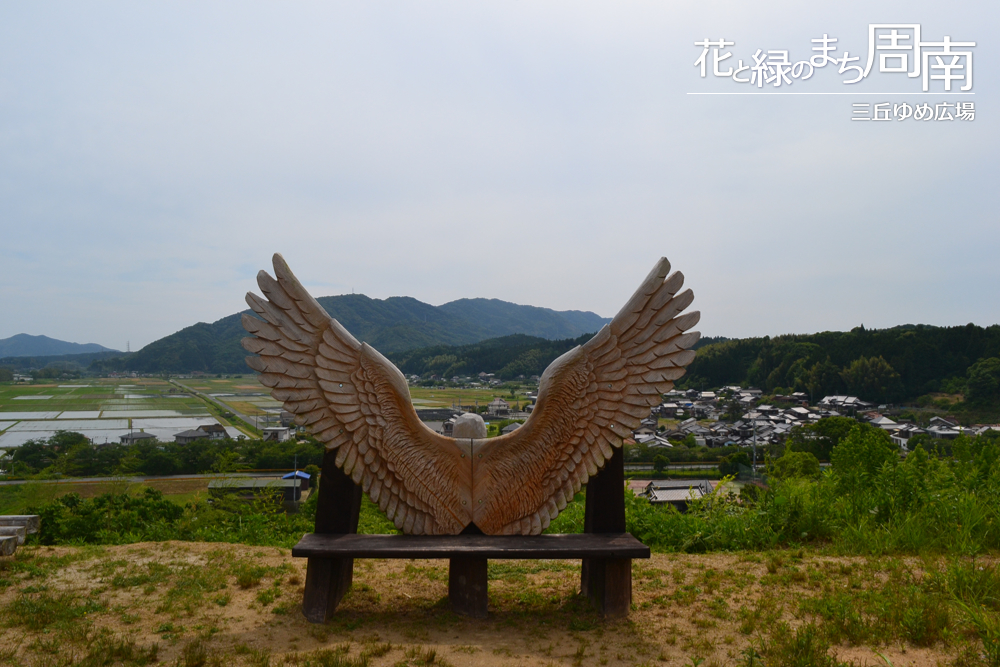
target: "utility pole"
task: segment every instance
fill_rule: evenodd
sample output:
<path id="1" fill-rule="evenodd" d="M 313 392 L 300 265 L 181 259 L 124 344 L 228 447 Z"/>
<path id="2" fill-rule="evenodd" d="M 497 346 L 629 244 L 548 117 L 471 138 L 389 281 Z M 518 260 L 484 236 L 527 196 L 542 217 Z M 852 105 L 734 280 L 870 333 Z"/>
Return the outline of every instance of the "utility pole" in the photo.
<path id="1" fill-rule="evenodd" d="M 294 482 L 293 485 L 293 497 L 296 502 L 300 501 L 299 483 L 297 464 L 297 451 L 294 456 L 294 467 L 295 469 L 293 475 Z"/>

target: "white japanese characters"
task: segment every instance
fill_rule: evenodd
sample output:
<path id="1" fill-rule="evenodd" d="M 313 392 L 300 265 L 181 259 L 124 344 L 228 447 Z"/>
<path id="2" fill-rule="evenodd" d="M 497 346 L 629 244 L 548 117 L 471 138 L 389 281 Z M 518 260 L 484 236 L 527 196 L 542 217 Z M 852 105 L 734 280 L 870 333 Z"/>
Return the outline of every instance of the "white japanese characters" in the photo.
<path id="1" fill-rule="evenodd" d="M 944 102 L 932 104 L 925 102 L 911 104 L 906 102 L 898 103 L 885 102 L 875 103 L 853 103 L 851 121 L 902 121 L 910 119 L 917 121 L 971 121 L 975 119 L 975 109 L 974 102 L 959 101 L 954 103 Z"/>
<path id="2" fill-rule="evenodd" d="M 843 84 L 855 84 L 864 80 L 874 71 L 881 74 L 895 74 L 921 80 L 923 92 L 929 92 L 936 82 L 940 82 L 937 90 L 968 92 L 973 88 L 973 53 L 970 49 L 977 43 L 953 41 L 946 34 L 940 42 L 922 41 L 920 24 L 885 23 L 868 25 L 868 52 L 863 67 L 861 55 L 851 55 L 847 49 L 838 56 L 837 38 L 824 33 L 822 37 L 812 39 L 812 54 L 808 59 L 793 61 L 788 50 L 765 50 L 758 47 L 747 61 L 738 58 L 733 65 L 733 52 L 726 49 L 737 44 L 725 38 L 713 39 L 707 38 L 693 43 L 703 50 L 694 63 L 703 78 L 708 77 L 710 59 L 713 77 L 731 78 L 734 82 L 759 88 L 789 86 L 796 80 L 803 81 L 812 78 L 816 70 L 830 66 L 835 69 Z"/>

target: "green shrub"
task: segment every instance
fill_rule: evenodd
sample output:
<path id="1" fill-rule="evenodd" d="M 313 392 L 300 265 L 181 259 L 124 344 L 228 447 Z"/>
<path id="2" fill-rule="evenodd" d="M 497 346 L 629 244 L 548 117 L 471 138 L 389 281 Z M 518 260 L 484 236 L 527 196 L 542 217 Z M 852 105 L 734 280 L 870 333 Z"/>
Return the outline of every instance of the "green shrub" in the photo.
<path id="1" fill-rule="evenodd" d="M 812 479 L 819 478 L 821 470 L 818 459 L 810 452 L 787 450 L 781 457 L 771 462 L 769 466 L 768 475 L 772 480 L 779 481 L 794 478 L 801 478 Z"/>

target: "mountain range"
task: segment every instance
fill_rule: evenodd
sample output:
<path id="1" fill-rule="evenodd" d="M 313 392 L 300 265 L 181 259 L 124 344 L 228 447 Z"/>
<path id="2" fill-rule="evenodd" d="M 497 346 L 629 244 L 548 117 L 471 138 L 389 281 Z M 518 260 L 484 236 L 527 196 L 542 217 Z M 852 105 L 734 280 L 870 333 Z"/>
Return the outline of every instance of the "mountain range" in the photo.
<path id="1" fill-rule="evenodd" d="M 548 340 L 568 339 L 595 332 L 611 320 L 585 311 L 557 311 L 546 308 L 519 305 L 495 299 L 461 299 L 437 307 L 406 296 L 375 299 L 360 294 L 318 297 L 320 304 L 359 340 L 366 342 L 385 354 L 442 345 L 457 346 L 514 334 L 523 334 Z M 247 371 L 240 339 L 247 335 L 241 324 L 242 311 L 211 323 L 197 323 L 147 345 L 137 352 L 95 362 L 95 370 L 124 370 L 148 373 L 163 372 L 179 372 L 238 373 Z"/>
<path id="2" fill-rule="evenodd" d="M 94 343 L 81 344 L 59 340 L 42 335 L 31 335 L 22 333 L 0 340 L 0 358 L 69 355 L 116 351 Z"/>

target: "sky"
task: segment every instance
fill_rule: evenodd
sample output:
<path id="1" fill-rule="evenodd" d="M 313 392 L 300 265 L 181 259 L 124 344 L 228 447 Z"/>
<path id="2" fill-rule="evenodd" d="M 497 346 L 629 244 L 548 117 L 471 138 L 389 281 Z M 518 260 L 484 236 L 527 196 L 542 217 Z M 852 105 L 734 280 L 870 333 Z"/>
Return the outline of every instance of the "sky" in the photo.
<path id="1" fill-rule="evenodd" d="M 614 316 L 661 255 L 685 275 L 705 335 L 738 337 L 919 324 L 1000 323 L 1000 249 L 997 79 L 1000 5 L 978 1 L 700 2 L 223 2 L 0 2 L 0 338 L 26 333 L 133 350 L 198 321 L 210 322 L 245 308 L 243 296 L 279 251 L 313 295 L 410 296 L 434 305 L 475 296 Z M 700 76 L 697 41 L 726 39 L 720 70 L 754 63 L 754 52 L 795 63 L 815 56 L 813 38 L 837 38 L 831 58 L 858 57 L 866 65 L 870 24 L 920 24 L 923 42 L 973 42 L 972 88 L 959 96 L 963 82 L 928 81 L 879 71 L 879 58 L 863 81 L 827 61 L 810 76 L 757 85 L 714 75 L 710 49 L 705 79 Z M 973 102 L 975 120 L 852 121 L 855 103 L 898 108 Z"/>

